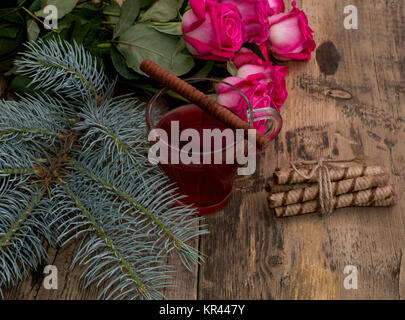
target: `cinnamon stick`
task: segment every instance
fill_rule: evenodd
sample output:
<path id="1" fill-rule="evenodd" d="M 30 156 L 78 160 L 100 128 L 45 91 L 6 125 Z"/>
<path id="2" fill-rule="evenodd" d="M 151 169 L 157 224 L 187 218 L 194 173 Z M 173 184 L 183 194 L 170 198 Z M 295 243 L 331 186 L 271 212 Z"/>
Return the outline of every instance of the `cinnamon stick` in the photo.
<path id="1" fill-rule="evenodd" d="M 388 174 L 379 174 L 381 175 L 357 177 L 353 179 L 343 180 L 336 182 L 332 182 L 332 187 L 333 195 L 339 195 L 347 193 L 351 193 L 357 191 L 366 190 L 375 187 L 382 187 L 387 185 L 390 177 Z M 273 193 L 268 196 L 269 207 L 274 208 L 313 200 L 317 199 L 319 195 L 319 186 L 317 184 L 312 186 L 278 193 Z"/>
<path id="2" fill-rule="evenodd" d="M 255 130 L 256 134 L 256 141 L 258 149 L 262 149 L 270 140 L 258 131 L 253 128 L 234 113 L 197 89 L 168 71 L 164 69 L 149 59 L 145 59 L 140 65 L 140 69 L 152 78 L 178 93 L 206 111 L 216 118 L 232 128 L 239 129 L 243 129 L 245 134 L 245 138 L 249 139 L 249 130 Z"/>
<path id="3" fill-rule="evenodd" d="M 376 201 L 384 200 L 388 198 L 397 196 L 397 191 L 395 185 L 389 185 L 384 187 L 379 187 L 357 192 L 344 194 L 336 197 L 332 199 L 333 209 L 363 205 L 372 203 Z M 321 209 L 321 207 L 318 200 L 314 200 L 301 203 L 275 208 L 275 212 L 277 217 L 288 217 L 312 213 L 319 212 Z"/>
<path id="4" fill-rule="evenodd" d="M 378 166 L 352 166 L 354 167 L 338 168 L 331 168 L 330 173 L 331 181 L 338 181 L 348 179 L 352 179 L 358 177 L 364 176 L 368 176 L 388 173 L 388 170 L 386 168 Z M 312 182 L 317 182 L 317 175 L 308 180 L 303 177 L 297 173 L 294 169 L 290 168 L 283 169 L 275 170 L 274 177 L 274 182 L 280 185 L 291 184 L 305 183 Z M 299 169 L 305 175 L 309 175 L 311 171 L 310 169 Z"/>

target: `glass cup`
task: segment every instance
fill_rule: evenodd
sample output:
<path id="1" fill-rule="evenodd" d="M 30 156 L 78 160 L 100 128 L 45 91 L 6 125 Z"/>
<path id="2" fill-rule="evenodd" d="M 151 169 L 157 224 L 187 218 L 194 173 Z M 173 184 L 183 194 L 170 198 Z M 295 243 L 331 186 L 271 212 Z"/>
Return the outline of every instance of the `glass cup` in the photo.
<path id="1" fill-rule="evenodd" d="M 191 104 L 184 99 L 166 88 L 153 95 L 147 106 L 146 113 L 147 128 L 149 137 L 155 130 L 157 139 L 161 147 L 160 154 L 161 158 L 167 161 L 159 161 L 159 166 L 169 178 L 178 187 L 177 192 L 184 196 L 178 204 L 187 205 L 192 205 L 197 208 L 199 214 L 204 215 L 218 211 L 228 203 L 231 197 L 233 181 L 240 165 L 237 161 L 236 153 L 241 143 L 245 144 L 243 137 L 237 135 L 236 130 L 231 129 L 221 122 L 197 106 Z M 282 126 L 282 118 L 278 111 L 267 106 L 253 110 L 248 98 L 237 88 L 223 81 L 207 78 L 194 78 L 185 80 L 206 94 L 215 94 L 215 87 L 220 84 L 228 85 L 238 92 L 247 102 L 247 120 L 252 127 L 255 121 L 266 121 L 266 128 L 265 135 L 271 139 L 276 137 Z M 244 156 L 251 155 L 255 152 L 255 148 L 245 149 Z"/>

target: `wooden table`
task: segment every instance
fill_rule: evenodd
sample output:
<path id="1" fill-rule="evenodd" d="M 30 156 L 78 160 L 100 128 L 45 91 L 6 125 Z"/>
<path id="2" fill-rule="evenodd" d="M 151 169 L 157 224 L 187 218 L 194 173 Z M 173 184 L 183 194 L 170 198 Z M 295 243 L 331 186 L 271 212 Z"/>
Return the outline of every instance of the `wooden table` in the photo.
<path id="1" fill-rule="evenodd" d="M 166 292 L 169 299 L 405 299 L 405 198 L 395 208 L 360 208 L 339 210 L 327 218 L 314 215 L 277 220 L 267 207 L 264 185 L 276 167 L 287 166 L 291 160 L 316 158 L 322 156 L 346 158 L 368 154 L 371 164 L 385 165 L 392 170 L 392 180 L 399 185 L 400 195 L 405 189 L 405 2 L 401 0 L 344 1 L 340 0 L 302 0 L 296 2 L 308 15 L 318 46 L 317 52 L 309 63 L 289 62 L 291 68 L 288 80 L 289 98 L 282 111 L 286 123 L 282 133 L 259 158 L 257 173 L 251 177 L 237 179 L 231 203 L 222 211 L 207 218 L 211 234 L 200 238 L 193 243 L 209 256 L 205 263 L 192 273 L 185 270 L 177 259 L 172 258 L 170 262 L 179 265 L 176 280 L 177 288 Z M 51 249 L 49 263 L 59 268 L 59 290 L 45 290 L 42 285 L 41 271 L 7 292 L 6 299 L 94 299 L 97 295 L 97 288 L 84 289 L 79 279 L 82 269 L 68 270 L 76 247 L 72 245 L 60 250 Z M 350 3 L 358 7 L 359 30 L 345 30 L 344 25 L 344 7 Z M 344 286 L 344 268 L 348 265 L 356 266 L 358 273 L 358 290 L 347 290 Z"/>

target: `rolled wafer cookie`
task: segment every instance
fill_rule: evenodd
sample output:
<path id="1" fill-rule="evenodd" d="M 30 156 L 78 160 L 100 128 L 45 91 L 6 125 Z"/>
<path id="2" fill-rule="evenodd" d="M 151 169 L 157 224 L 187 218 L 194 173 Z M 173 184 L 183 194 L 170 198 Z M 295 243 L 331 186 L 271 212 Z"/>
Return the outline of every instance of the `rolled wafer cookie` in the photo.
<path id="1" fill-rule="evenodd" d="M 269 180 L 266 184 L 265 186 L 265 190 L 269 193 L 275 194 L 276 193 L 287 192 L 293 190 L 305 188 L 310 187 L 315 185 L 314 183 L 310 184 L 311 183 L 301 184 L 281 185 L 276 184 L 273 180 Z"/>
<path id="2" fill-rule="evenodd" d="M 351 179 L 343 180 L 336 182 L 332 182 L 332 187 L 333 195 L 339 195 L 364 190 L 375 187 L 382 187 L 387 185 L 390 178 L 389 174 L 379 174 L 381 175 L 359 177 Z M 268 196 L 269 207 L 273 208 L 309 201 L 317 199 L 319 196 L 319 186 L 317 184 L 309 187 L 277 193 L 273 193 Z"/>
<path id="3" fill-rule="evenodd" d="M 397 204 L 398 204 L 398 195 L 395 195 L 393 196 L 383 200 L 376 200 L 372 202 L 365 204 L 361 204 L 357 206 L 361 207 L 386 207 L 393 206 Z"/>
<path id="4" fill-rule="evenodd" d="M 397 191 L 395 185 L 389 185 L 384 187 L 379 187 L 357 192 L 345 194 L 335 197 L 331 200 L 334 209 L 355 206 L 372 203 L 375 201 L 384 200 L 388 198 L 397 196 Z M 288 217 L 312 213 L 320 212 L 321 208 L 320 204 L 318 200 L 314 200 L 301 203 L 275 208 L 275 213 L 277 217 Z"/>
<path id="5" fill-rule="evenodd" d="M 383 167 L 377 166 L 352 166 L 354 167 L 338 168 L 332 168 L 328 171 L 330 172 L 331 181 L 336 181 L 348 179 L 352 179 L 357 177 L 374 175 L 383 174 L 389 174 L 388 169 Z M 304 183 L 311 182 L 317 182 L 318 177 L 316 173 L 309 181 L 297 173 L 294 169 L 290 168 L 283 169 L 275 170 L 274 177 L 274 182 L 279 185 L 290 184 Z M 299 169 L 305 175 L 309 175 L 311 171 L 310 169 Z"/>

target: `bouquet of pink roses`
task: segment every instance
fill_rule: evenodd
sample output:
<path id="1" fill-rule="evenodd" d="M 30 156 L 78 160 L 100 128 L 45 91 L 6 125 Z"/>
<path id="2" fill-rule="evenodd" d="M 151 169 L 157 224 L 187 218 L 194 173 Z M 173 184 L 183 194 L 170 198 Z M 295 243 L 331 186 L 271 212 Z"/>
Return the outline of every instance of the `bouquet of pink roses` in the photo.
<path id="1" fill-rule="evenodd" d="M 149 59 L 178 76 L 191 77 L 204 77 L 209 76 L 223 79 L 237 87 L 248 97 L 253 108 L 257 109 L 270 107 L 280 110 L 288 96 L 285 79 L 289 68 L 281 65 L 276 61 L 296 60 L 309 61 L 316 46 L 313 37 L 313 32 L 309 26 L 307 16 L 292 1 L 292 9 L 287 13 L 284 0 L 92 0 L 69 0 L 57 1 L 60 9 L 56 19 L 52 20 L 56 30 L 48 30 L 50 22 L 46 22 L 48 1 L 26 0 L 25 6 L 27 22 L 6 27 L 4 34 L 11 35 L 15 28 L 20 28 L 19 34 L 24 34 L 27 24 L 27 40 L 34 41 L 38 38 L 48 39 L 56 36 L 71 43 L 81 44 L 104 62 L 106 69 L 119 74 L 128 81 L 126 83 L 147 94 L 157 92 L 156 84 L 143 77 L 140 65 L 144 59 Z M 247 115 L 247 104 L 240 94 L 229 86 L 223 85 L 218 88 L 218 100 L 246 121 Z M 1 39 L 6 45 L 0 51 L 0 56 L 9 54 L 24 41 L 24 37 L 16 36 L 15 40 Z M 7 25 L 12 21 L 18 21 L 22 8 L 3 9 L 5 13 L 0 19 Z M 264 122 L 255 122 L 255 127 L 263 132 Z M 16 79 L 15 83 L 24 83 L 23 79 Z M 31 19 L 35 15 L 42 19 Z M 42 27 L 40 22 L 45 18 Z"/>
<path id="2" fill-rule="evenodd" d="M 283 13 L 285 9 L 284 0 L 190 0 L 191 9 L 186 12 L 182 19 L 182 26 L 184 38 L 187 42 L 187 47 L 194 57 L 202 59 L 225 61 L 231 60 L 247 41 L 262 46 L 264 56 L 266 57 L 269 49 L 271 48 L 271 52 L 277 59 L 284 60 L 294 59 L 310 61 L 311 53 L 315 48 L 315 43 L 312 36 L 313 32 L 309 26 L 307 18 L 304 12 L 296 8 L 296 1 L 292 2 L 293 10 L 288 13 Z"/>
<path id="3" fill-rule="evenodd" d="M 286 100 L 288 96 L 285 79 L 288 72 L 288 67 L 275 65 L 270 61 L 270 54 L 279 60 L 299 60 L 310 61 L 311 53 L 316 47 L 308 21 L 305 13 L 297 8 L 294 0 L 291 12 L 285 13 L 285 5 L 283 0 L 190 0 L 191 9 L 186 11 L 182 19 L 183 36 L 186 41 L 188 49 L 195 58 L 219 61 L 228 61 L 228 71 L 233 75 L 224 80 L 240 89 L 249 99 L 253 109 L 267 107 L 271 107 L 279 110 Z M 218 102 L 232 110 L 244 120 L 247 120 L 247 104 L 240 94 L 227 85 L 221 85 L 218 89 Z M 254 124 L 259 131 L 264 132 L 264 121 L 260 121 Z"/>
<path id="4" fill-rule="evenodd" d="M 139 67 L 143 59 L 149 58 L 164 68 L 177 75 L 195 76 L 208 75 L 225 78 L 224 82 L 234 85 L 242 91 L 249 100 L 254 110 L 271 107 L 279 111 L 288 96 L 285 79 L 288 73 L 288 66 L 274 65 L 272 61 L 300 60 L 309 61 L 316 47 L 306 14 L 296 7 L 296 2 L 292 1 L 292 11 L 286 12 L 284 0 L 191 0 L 187 3 L 181 0 L 157 0 L 149 9 L 139 14 L 138 21 L 120 36 L 117 47 L 120 52 L 126 59 L 127 66 L 141 74 Z M 217 101 L 232 110 L 244 120 L 247 120 L 247 103 L 238 92 L 227 85 L 219 85 Z M 179 11 L 178 17 L 168 22 L 169 2 L 173 2 L 173 6 L 178 5 Z M 195 73 L 195 65 L 202 60 L 208 60 L 207 65 Z M 259 131 L 264 132 L 265 121 L 258 121 L 253 124 Z M 214 62 L 218 69 L 227 69 L 228 78 L 224 72 L 211 72 Z"/>

